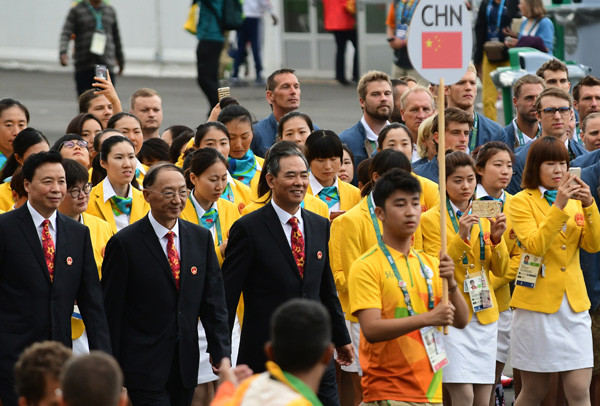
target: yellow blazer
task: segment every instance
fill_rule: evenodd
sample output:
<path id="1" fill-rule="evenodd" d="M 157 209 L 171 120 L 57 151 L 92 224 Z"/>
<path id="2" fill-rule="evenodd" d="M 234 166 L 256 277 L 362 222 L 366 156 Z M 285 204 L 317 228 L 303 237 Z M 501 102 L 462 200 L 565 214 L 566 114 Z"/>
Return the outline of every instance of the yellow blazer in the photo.
<path id="1" fill-rule="evenodd" d="M 334 224 L 338 220 L 341 230 L 335 230 L 332 225 L 332 230 L 330 234 L 330 245 L 332 239 L 339 238 L 339 255 L 341 267 L 343 275 L 336 275 L 334 270 L 334 276 L 340 297 L 340 301 L 344 300 L 348 301 L 347 282 L 349 273 L 353 262 L 359 258 L 370 248 L 377 244 L 377 238 L 368 207 L 367 197 L 365 197 L 354 207 L 334 220 Z M 413 247 L 418 250 L 422 250 L 423 245 L 420 228 L 418 228 L 414 234 Z M 347 312 L 345 318 L 353 322 L 358 322 L 358 319 Z M 383 232 L 382 222 L 377 219 L 380 231 Z"/>
<path id="2" fill-rule="evenodd" d="M 113 234 L 117 234 L 117 229 L 113 213 L 109 201 L 105 202 L 104 201 L 103 181 L 91 189 L 90 198 L 86 212 L 102 219 L 106 221 L 109 225 Z M 144 217 L 150 210 L 150 205 L 144 198 L 142 192 L 132 187 L 132 205 L 130 219 L 130 224 L 131 224 Z"/>
<path id="3" fill-rule="evenodd" d="M 144 172 L 140 171 L 139 172 L 137 177 L 136 175 L 136 179 L 138 182 L 140 187 L 144 186 L 143 185 L 143 181 L 145 177 L 145 174 L 148 172 L 149 168 L 147 165 L 143 164 L 141 164 L 144 169 Z"/>
<path id="4" fill-rule="evenodd" d="M 108 223 L 105 221 L 97 217 L 87 213 L 82 214 L 84 224 L 89 228 L 94 256 L 98 270 L 99 276 L 101 279 L 101 268 L 104 255 L 104 250 L 107 243 L 113 234 Z M 83 321 L 72 317 L 71 321 L 72 335 L 72 339 L 75 340 L 81 337 L 85 329 Z"/>
<path id="5" fill-rule="evenodd" d="M 7 182 L 0 184 L 0 210 L 7 211 L 11 210 L 12 206 L 15 204 L 13 200 L 12 194 L 12 190 L 10 186 L 10 182 Z"/>
<path id="6" fill-rule="evenodd" d="M 411 173 L 419 180 L 421 187 L 422 191 L 420 197 L 420 201 L 422 208 L 422 212 L 426 212 L 433 207 L 439 204 L 439 189 L 438 184 L 426 178 L 420 176 L 414 173 Z"/>
<path id="7" fill-rule="evenodd" d="M 260 157 L 255 155 L 255 159 L 258 164 L 260 165 L 261 169 L 256 171 L 250 183 L 251 195 L 251 200 L 255 200 L 259 198 L 258 193 L 258 185 L 262 169 L 264 166 L 264 159 Z"/>
<path id="8" fill-rule="evenodd" d="M 239 215 L 245 206 L 249 204 L 252 200 L 252 193 L 250 187 L 235 179 L 233 179 L 232 189 L 234 197 L 234 203 L 238 210 Z"/>
<path id="9" fill-rule="evenodd" d="M 328 219 L 329 219 L 329 212 L 327 204 L 322 201 L 318 198 L 308 193 L 304 197 L 304 207 L 305 209 Z M 257 210 L 263 206 L 270 201 L 270 198 L 265 201 L 266 196 L 263 196 L 259 199 L 255 199 L 248 205 L 242 210 L 242 216 Z"/>
<path id="10" fill-rule="evenodd" d="M 593 254 L 600 250 L 600 215 L 595 203 L 584 209 L 580 201 L 570 199 L 564 210 L 560 210 L 554 205 L 550 206 L 542 196 L 541 192 L 537 189 L 526 189 L 515 195 L 511 203 L 510 212 L 514 231 L 524 250 L 536 256 L 543 256 L 543 264 L 545 264 L 545 278 L 539 274 L 534 289 L 516 285 L 510 306 L 545 313 L 554 313 L 559 310 L 565 291 L 571 308 L 577 313 L 590 309 L 590 305 L 579 260 L 579 251 L 580 247 Z"/>
<path id="11" fill-rule="evenodd" d="M 340 211 L 348 211 L 353 207 L 360 202 L 361 198 L 360 190 L 356 187 L 348 183 L 342 181 L 338 179 L 338 191 L 340 199 Z M 319 196 L 315 196 L 309 183 L 307 193 L 315 197 L 320 200 Z"/>
<path id="12" fill-rule="evenodd" d="M 192 148 L 194 147 L 195 137 L 192 137 L 188 142 L 184 148 L 181 150 L 183 151 L 180 155 L 176 164 L 175 165 L 181 168 L 183 168 L 184 159 L 183 152 L 184 152 L 190 148 Z"/>
<path id="13" fill-rule="evenodd" d="M 478 223 L 471 228 L 470 244 L 464 241 L 454 230 L 449 214 L 446 213 L 447 250 L 455 265 L 455 279 L 467 303 L 470 303 L 470 297 L 463 289 L 466 272 L 462 259 L 465 253 L 467 253 L 469 272 L 477 272 L 483 269 L 489 282 L 490 279 L 490 269 L 495 276 L 503 276 L 508 269 L 510 257 L 503 237 L 498 245 L 493 246 L 489 236 L 490 228 L 490 221 L 484 218 L 480 220 L 485 242 L 485 262 L 481 264 L 479 236 L 480 230 Z M 440 213 L 440 206 L 438 205 L 424 213 L 421 218 L 421 230 L 423 234 L 423 240 L 424 252 L 437 257 L 441 248 Z M 480 323 L 489 324 L 498 320 L 499 312 L 497 301 L 493 289 L 490 289 L 493 307 L 476 313 Z M 469 322 L 473 314 L 473 307 L 469 305 Z"/>
<path id="14" fill-rule="evenodd" d="M 227 240 L 229 231 L 234 222 L 241 217 L 241 216 L 236 205 L 221 197 L 217 202 L 217 208 L 219 215 L 219 220 L 221 225 L 221 229 L 223 241 Z M 199 220 L 195 209 L 189 197 L 186 205 L 179 218 L 193 223 L 199 225 Z M 224 260 L 219 247 L 217 238 L 214 238 L 215 251 L 220 265 L 221 266 Z"/>
<path id="15" fill-rule="evenodd" d="M 349 314 L 349 297 L 346 277 L 343 270 L 342 263 L 341 249 L 340 244 L 341 244 L 342 224 L 341 225 L 342 217 L 346 215 L 345 213 L 333 219 L 330 230 L 329 249 L 330 264 L 339 298 L 342 309 L 345 314 Z"/>

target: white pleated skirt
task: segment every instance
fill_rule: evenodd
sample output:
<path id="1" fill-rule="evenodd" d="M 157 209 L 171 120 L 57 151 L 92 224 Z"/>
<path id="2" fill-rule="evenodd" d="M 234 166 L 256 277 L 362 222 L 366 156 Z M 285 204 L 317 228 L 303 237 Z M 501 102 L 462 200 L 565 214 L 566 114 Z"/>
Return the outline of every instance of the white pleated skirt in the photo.
<path id="1" fill-rule="evenodd" d="M 198 376 L 198 384 L 201 384 L 214 381 L 218 379 L 218 376 L 213 373 L 210 361 L 210 354 L 207 352 L 208 344 L 205 331 L 199 318 L 198 323 L 198 336 L 200 356 Z M 238 355 L 240 340 L 241 329 L 239 321 L 236 315 L 236 317 L 232 333 L 231 342 L 231 350 L 232 348 L 231 360 L 232 366 L 235 366 Z M 218 362 L 219 360 L 213 360 Z"/>
<path id="2" fill-rule="evenodd" d="M 498 328 L 497 350 L 496 357 L 497 361 L 505 364 L 508 360 L 509 351 L 510 345 L 510 334 L 512 318 L 512 311 L 509 307 L 509 309 L 499 313 Z"/>

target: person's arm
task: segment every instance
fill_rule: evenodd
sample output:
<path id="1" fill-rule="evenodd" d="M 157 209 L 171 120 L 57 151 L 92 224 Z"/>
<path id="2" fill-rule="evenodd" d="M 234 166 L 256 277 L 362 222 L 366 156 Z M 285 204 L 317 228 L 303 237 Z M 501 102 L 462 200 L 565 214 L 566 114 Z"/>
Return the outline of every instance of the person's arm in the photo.
<path id="1" fill-rule="evenodd" d="M 510 256 L 503 236 L 507 227 L 505 214 L 502 213 L 494 219 L 489 219 L 490 223 L 490 239 L 492 243 L 491 249 L 492 253 L 491 260 L 491 270 L 494 275 L 500 277 L 506 274 L 510 266 Z"/>
<path id="2" fill-rule="evenodd" d="M 75 20 L 76 18 L 74 8 L 71 8 L 68 14 L 64 24 L 60 35 L 59 48 L 59 54 L 60 62 L 62 66 L 66 66 L 68 63 L 68 57 L 67 53 L 68 49 L 68 45 L 72 35 L 74 34 L 76 22 Z"/>
<path id="3" fill-rule="evenodd" d="M 96 90 L 97 88 L 96 94 L 101 94 L 105 96 L 113 106 L 113 115 L 122 112 L 122 106 L 119 98 L 115 88 L 111 80 L 110 72 L 107 71 L 107 80 L 99 77 L 94 77 L 95 81 L 92 85 Z"/>
<path id="4" fill-rule="evenodd" d="M 90 349 L 96 349 L 111 353 L 110 336 L 103 303 L 102 291 L 99 278 L 98 271 L 93 252 L 89 229 L 86 227 L 84 234 L 83 270 L 76 298 L 86 328 Z"/>
<path id="5" fill-rule="evenodd" d="M 536 31 L 536 36 L 539 36 L 543 41 L 545 45 L 548 50 L 548 53 L 553 54 L 554 38 L 554 26 L 550 19 L 545 17 L 539 22 L 540 26 L 537 32 Z"/>

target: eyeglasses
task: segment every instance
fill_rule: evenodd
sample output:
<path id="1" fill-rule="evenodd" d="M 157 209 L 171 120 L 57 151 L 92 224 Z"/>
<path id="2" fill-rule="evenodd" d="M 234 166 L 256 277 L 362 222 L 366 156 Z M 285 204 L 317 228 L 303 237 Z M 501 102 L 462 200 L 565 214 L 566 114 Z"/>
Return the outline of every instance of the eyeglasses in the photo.
<path id="1" fill-rule="evenodd" d="M 571 108 L 569 107 L 564 107 L 556 108 L 550 107 L 552 108 L 548 108 L 541 110 L 547 117 L 553 117 L 558 111 L 561 116 L 566 116 L 571 113 Z"/>
<path id="2" fill-rule="evenodd" d="M 186 188 L 181 190 L 177 192 L 173 191 L 169 191 L 161 192 L 155 191 L 148 189 L 144 189 L 150 192 L 159 194 L 166 200 L 173 200 L 177 194 L 182 200 L 183 200 L 187 199 L 189 194 L 189 189 Z"/>
<path id="3" fill-rule="evenodd" d="M 61 145 L 61 148 L 58 149 L 62 149 L 62 147 L 70 148 L 74 148 L 75 146 L 76 145 L 82 148 L 87 148 L 88 144 L 87 141 L 83 140 L 72 140 L 68 141 L 64 141 Z"/>
<path id="4" fill-rule="evenodd" d="M 77 199 L 80 195 L 82 190 L 86 194 L 84 195 L 88 195 L 91 193 L 92 185 L 91 183 L 87 183 L 82 187 L 74 187 L 67 191 L 71 196 L 73 199 Z"/>

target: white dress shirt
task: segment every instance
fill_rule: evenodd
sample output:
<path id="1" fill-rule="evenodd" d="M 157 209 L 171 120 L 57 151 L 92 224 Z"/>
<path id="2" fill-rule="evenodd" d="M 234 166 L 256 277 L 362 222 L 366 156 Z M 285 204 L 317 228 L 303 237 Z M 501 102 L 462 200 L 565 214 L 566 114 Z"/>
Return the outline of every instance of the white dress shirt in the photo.
<path id="1" fill-rule="evenodd" d="M 41 243 L 42 243 L 42 233 L 43 229 L 42 222 L 47 219 L 44 217 L 32 207 L 31 203 L 27 200 L 27 207 L 31 216 Z M 57 242 L 57 232 L 56 223 L 57 215 L 55 210 L 48 219 L 50 222 L 49 227 L 49 231 L 51 236 L 54 243 L 55 249 Z"/>
<path id="2" fill-rule="evenodd" d="M 206 210 L 204 210 L 196 199 L 194 195 L 194 191 L 193 190 L 191 194 L 190 192 L 190 198 L 192 202 L 196 212 L 198 219 L 198 223 L 202 226 L 200 223 L 200 219 L 206 212 Z M 216 223 L 215 221 L 210 229 L 210 231 L 214 241 L 215 237 Z M 210 210 L 214 208 L 217 212 L 218 213 L 217 201 L 216 203 L 215 201 L 209 209 Z"/>
<path id="3" fill-rule="evenodd" d="M 481 199 L 482 197 L 489 196 L 489 194 L 483 186 L 479 183 L 478 182 L 475 193 L 475 198 L 477 199 Z M 504 203 L 505 201 L 506 196 L 504 190 L 503 189 L 500 198 Z"/>
<path id="4" fill-rule="evenodd" d="M 291 249 L 291 240 L 292 226 L 288 222 L 291 217 L 296 217 L 298 220 L 298 225 L 299 229 L 302 234 L 303 238 L 305 238 L 303 223 L 303 220 L 301 214 L 301 207 L 298 207 L 297 212 L 292 215 L 287 212 L 281 208 L 275 203 L 274 199 L 271 199 L 271 203 L 280 221 L 285 235 L 286 235 L 287 241 Z"/>
<path id="5" fill-rule="evenodd" d="M 168 241 L 167 234 L 169 231 L 173 231 L 175 235 L 174 238 L 174 246 L 181 259 L 180 249 L 179 232 L 179 228 L 178 219 L 172 229 L 168 229 L 161 225 L 153 216 L 151 210 L 148 217 L 158 239 L 168 261 L 167 246 Z"/>
<path id="6" fill-rule="evenodd" d="M 107 176 L 103 181 L 104 202 L 106 203 L 110 198 L 117 195 Z M 118 216 L 113 214 L 117 230 L 118 231 L 124 228 L 130 224 L 130 215 L 124 214 Z M 127 198 L 132 198 L 132 187 L 133 186 L 129 185 Z"/>
<path id="7" fill-rule="evenodd" d="M 312 173 L 309 173 L 309 182 L 314 196 L 320 199 L 318 195 L 320 191 L 324 188 L 316 178 Z M 332 213 L 330 212 L 340 211 L 340 202 L 337 202 L 336 204 L 329 208 L 329 212 Z M 338 179 L 336 175 L 336 177 L 333 185 L 338 191 L 339 195 Z"/>
<path id="8" fill-rule="evenodd" d="M 366 138 L 370 141 L 377 143 L 378 138 L 378 134 L 374 133 L 374 132 L 367 123 L 364 116 L 361 119 L 361 123 L 363 126 L 365 130 L 366 134 Z M 389 121 L 386 121 L 386 126 L 390 124 Z"/>

